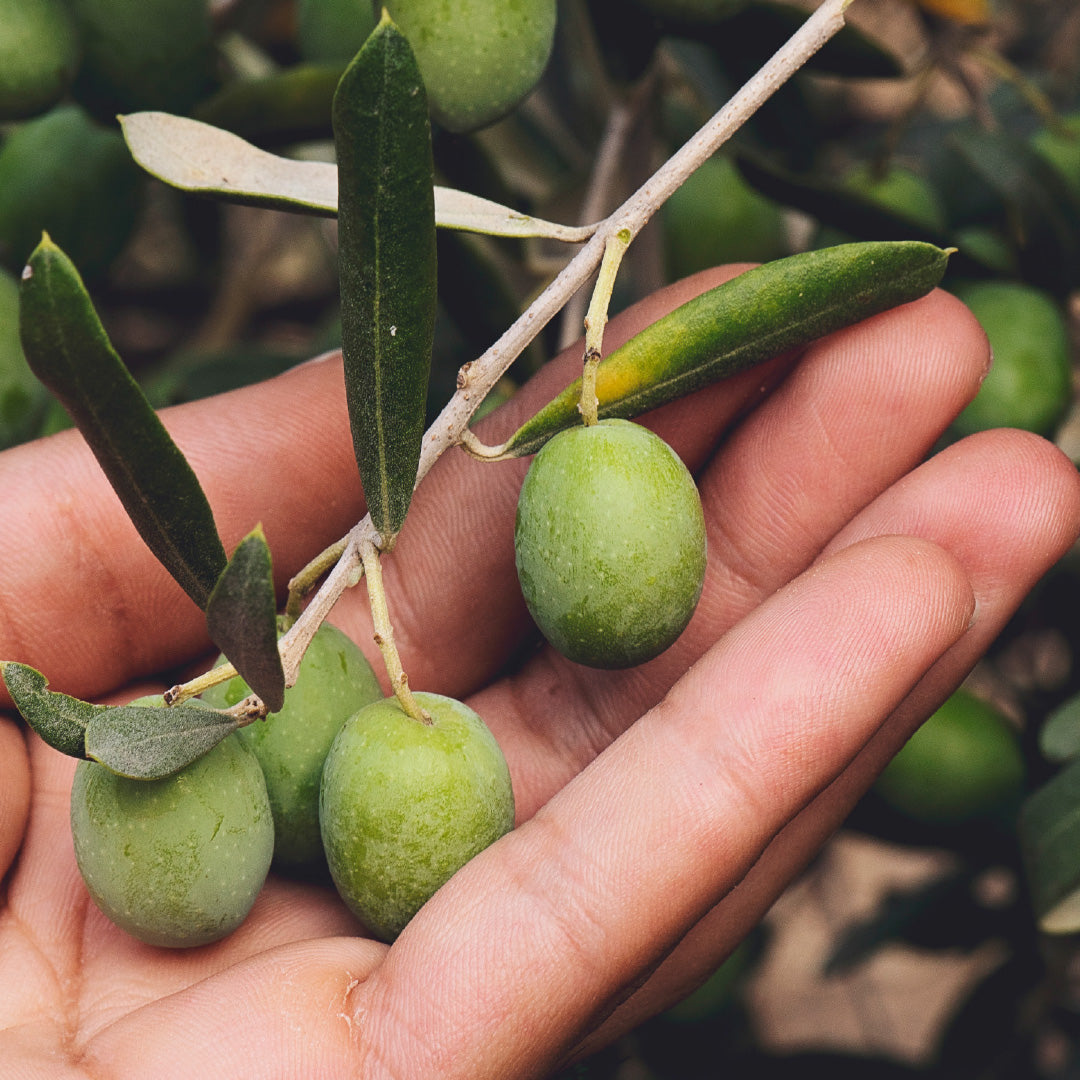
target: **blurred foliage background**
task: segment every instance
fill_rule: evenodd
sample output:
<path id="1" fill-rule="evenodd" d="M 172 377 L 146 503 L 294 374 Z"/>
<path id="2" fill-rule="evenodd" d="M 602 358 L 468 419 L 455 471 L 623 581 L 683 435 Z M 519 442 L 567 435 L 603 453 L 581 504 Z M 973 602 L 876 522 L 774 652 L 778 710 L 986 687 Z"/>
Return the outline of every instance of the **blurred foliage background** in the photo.
<path id="1" fill-rule="evenodd" d="M 825 1006 L 797 1037 L 777 1037 L 768 998 L 786 981 L 778 941 L 800 925 L 786 905 L 693 997 L 566 1075 L 633 1080 L 744 1075 L 769 1078 L 820 1066 L 835 1076 L 1080 1077 L 1080 607 L 1080 563 L 1070 554 L 1031 597 L 963 688 L 904 750 L 800 886 L 803 905 L 826 921 L 798 1007 Z M 339 344 L 334 222 L 198 200 L 154 182 L 132 163 L 114 116 L 147 108 L 195 116 L 284 155 L 331 161 L 330 101 L 338 77 L 374 22 L 366 0 L 0 0 L 0 447 L 66 427 L 67 418 L 28 372 L 18 343 L 17 274 L 45 228 L 83 272 L 114 343 L 157 406 L 186 401 L 263 379 Z M 849 239 L 923 239 L 956 248 L 945 285 L 967 302 L 988 331 L 996 366 L 947 439 L 1003 424 L 1041 432 L 1080 462 L 1080 420 L 1074 387 L 1080 325 L 1080 5 L 1060 0 L 857 0 L 847 27 L 672 198 L 635 242 L 616 286 L 616 309 L 679 277 L 722 261 L 760 261 Z M 807 6 L 769 0 L 559 0 L 553 49 L 537 87 L 503 118 L 464 131 L 433 126 L 438 181 L 549 219 L 574 224 L 604 217 L 657 168 L 803 21 Z M 565 246 L 441 231 L 439 237 L 439 306 L 431 413 L 452 393 L 458 367 L 485 350 L 568 259 Z M 889 1004 L 889 956 L 938 961 L 926 978 L 951 988 L 946 997 L 919 990 L 920 1015 Z M 553 351 L 578 337 L 585 305 L 573 304 L 516 363 L 493 397 L 505 397 Z M 854 1015 L 853 1035 L 838 1037 L 820 1017 L 836 1011 L 837 988 Z M 854 911 L 834 887 L 838 874 L 860 882 Z"/>

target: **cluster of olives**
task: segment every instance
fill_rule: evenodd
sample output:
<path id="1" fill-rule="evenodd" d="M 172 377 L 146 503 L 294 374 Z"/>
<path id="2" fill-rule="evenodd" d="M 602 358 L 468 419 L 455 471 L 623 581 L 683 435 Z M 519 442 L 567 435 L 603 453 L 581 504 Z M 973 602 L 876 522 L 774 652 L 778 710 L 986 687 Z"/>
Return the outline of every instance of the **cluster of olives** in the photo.
<path id="1" fill-rule="evenodd" d="M 150 781 L 121 777 L 93 761 L 79 762 L 71 798 L 71 823 L 78 865 L 94 902 L 114 922 L 141 940 L 158 946 L 187 947 L 215 942 L 238 927 L 250 911 L 272 864 L 283 872 L 318 880 L 328 870 L 346 904 L 378 938 L 391 941 L 435 890 L 470 858 L 513 826 L 514 806 L 509 773 L 499 747 L 479 717 L 462 703 L 434 695 L 417 695 L 431 722 L 414 721 L 393 698 L 383 700 L 377 679 L 359 648 L 339 630 L 324 622 L 315 635 L 281 711 L 229 735 L 211 751 L 173 775 Z M 208 691 L 203 700 L 208 707 L 226 707 L 248 695 L 239 676 Z"/>
<path id="2" fill-rule="evenodd" d="M 391 942 L 437 889 L 464 864 L 514 826 L 514 801 L 509 770 L 498 744 L 478 715 L 459 701 L 434 694 L 415 695 L 425 719 L 411 718 L 394 697 L 385 698 L 361 650 L 338 629 L 325 622 L 317 631 L 280 711 L 238 730 L 198 760 L 170 776 L 151 781 L 122 777 L 92 761 L 79 762 L 71 798 L 71 820 L 77 863 L 95 903 L 111 920 L 147 944 L 192 947 L 218 940 L 242 924 L 271 868 L 316 880 L 327 871 L 344 901 L 375 937 Z M 569 659 L 613 669 L 641 663 L 667 648 L 686 627 L 702 589 L 706 551 L 704 517 L 694 480 L 674 451 L 651 431 L 623 419 L 567 429 L 549 440 L 536 457 L 522 486 L 516 525 L 517 566 L 526 601 L 544 635 Z M 229 708 L 247 696 L 250 688 L 237 676 L 208 690 L 200 701 L 207 708 Z"/>

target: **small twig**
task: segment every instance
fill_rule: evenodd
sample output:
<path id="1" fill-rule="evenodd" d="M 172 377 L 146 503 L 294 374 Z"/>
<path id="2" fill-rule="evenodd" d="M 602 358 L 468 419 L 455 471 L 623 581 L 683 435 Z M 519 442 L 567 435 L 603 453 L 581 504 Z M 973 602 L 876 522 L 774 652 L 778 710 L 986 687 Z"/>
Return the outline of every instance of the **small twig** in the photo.
<path id="1" fill-rule="evenodd" d="M 611 298 L 619 267 L 632 238 L 629 230 L 625 229 L 609 237 L 606 243 L 600 271 L 585 320 L 586 337 L 581 392 L 578 407 L 586 427 L 597 423 L 599 402 L 596 391 L 597 371 L 602 353 L 603 337 L 607 322 Z"/>
<path id="2" fill-rule="evenodd" d="M 645 77 L 630 97 L 615 104 L 609 113 L 606 126 L 598 148 L 596 159 L 579 217 L 581 224 L 590 224 L 602 218 L 609 209 L 609 199 L 629 135 L 635 124 L 639 112 L 655 84 L 655 78 Z M 560 349 L 567 347 L 580 337 L 587 301 L 585 290 L 580 290 L 568 299 L 563 309 L 558 340 Z"/>
<path id="3" fill-rule="evenodd" d="M 416 701 L 412 693 L 395 644 L 392 625 L 389 615 L 383 583 L 380 552 L 372 541 L 364 541 L 361 551 L 374 627 L 374 640 L 381 652 L 394 693 L 406 714 L 419 721 L 430 724 L 432 718 Z"/>
<path id="4" fill-rule="evenodd" d="M 506 452 L 507 442 L 495 445 L 484 444 L 468 427 L 461 432 L 460 445 L 469 455 L 480 460 L 498 460 Z"/>
<path id="5" fill-rule="evenodd" d="M 976 46 L 969 49 L 969 54 L 991 72 L 1012 86 L 1027 103 L 1048 128 L 1059 132 L 1065 129 L 1054 106 L 1047 94 L 1002 54 L 987 46 Z"/>
<path id="6" fill-rule="evenodd" d="M 347 539 L 343 538 L 325 549 L 289 580 L 285 615 L 292 624 L 301 614 L 303 597 L 313 588 L 317 581 L 335 565 L 344 553 Z"/>
<path id="7" fill-rule="evenodd" d="M 238 673 L 231 663 L 226 662 L 212 668 L 201 675 L 185 683 L 173 686 L 164 692 L 163 696 L 166 706 L 178 705 L 200 695 L 210 688 L 235 677 Z"/>
<path id="8" fill-rule="evenodd" d="M 264 702 L 256 695 L 249 695 L 235 705 L 223 711 L 236 719 L 241 727 L 249 725 L 268 716 L 268 710 Z"/>

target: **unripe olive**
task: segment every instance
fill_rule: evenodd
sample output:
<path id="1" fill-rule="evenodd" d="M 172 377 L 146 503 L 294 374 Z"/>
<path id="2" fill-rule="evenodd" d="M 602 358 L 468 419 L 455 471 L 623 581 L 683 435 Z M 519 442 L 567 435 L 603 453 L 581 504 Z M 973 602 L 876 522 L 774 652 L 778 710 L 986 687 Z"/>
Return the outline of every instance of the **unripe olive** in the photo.
<path id="1" fill-rule="evenodd" d="M 142 175 L 132 158 L 119 131 L 98 126 L 79 106 L 63 104 L 18 126 L 0 146 L 0 263 L 19 274 L 45 229 L 73 260 L 84 277 L 102 272 L 119 252 L 134 229 Z"/>
<path id="2" fill-rule="evenodd" d="M 755 192 L 742 178 L 734 164 L 727 158 L 715 157 L 703 163 L 669 199 L 659 212 L 663 228 L 668 278 L 674 280 L 717 265 L 743 261 L 766 262 L 788 253 L 787 232 L 783 213 L 779 205 Z"/>
<path id="3" fill-rule="evenodd" d="M 236 735 L 253 750 L 264 772 L 274 822 L 275 836 L 274 865 L 281 870 L 310 871 L 322 868 L 324 861 L 318 818 L 319 786 L 324 760 L 334 739 L 346 720 L 362 706 L 380 699 L 383 695 L 374 672 L 358 646 L 339 629 L 325 622 L 317 630 L 303 657 L 295 685 L 286 690 L 283 709 L 239 730 Z M 202 700 L 213 707 L 225 709 L 244 699 L 251 692 L 245 681 L 238 676 L 203 693 Z"/>
<path id="4" fill-rule="evenodd" d="M 992 365 L 977 394 L 955 421 L 954 429 L 963 435 L 995 427 L 1015 427 L 1050 436 L 1064 415 L 1073 396 L 1069 333 L 1064 313 L 1054 297 L 1024 283 L 1004 281 L 985 281 L 956 286 L 955 294 L 966 303 L 985 330 L 994 356 Z"/>
<path id="5" fill-rule="evenodd" d="M 81 48 L 74 21 L 63 0 L 0 0 L 0 104 L 0 121 L 21 119 L 44 111 L 62 96 L 77 70 Z"/>
<path id="6" fill-rule="evenodd" d="M 19 312 L 18 283 L 13 276 L 0 266 L 0 449 L 31 435 L 32 425 L 40 413 L 43 402 L 43 393 L 41 385 L 31 371 L 23 353 L 19 330 Z"/>
<path id="7" fill-rule="evenodd" d="M 83 40 L 84 60 L 72 91 L 79 101 L 104 120 L 120 112 L 155 110 L 185 113 L 213 88 L 213 29 L 207 0 L 68 0 L 77 20 Z"/>
<path id="8" fill-rule="evenodd" d="M 320 808 L 323 841 L 333 881 L 346 904 L 377 938 L 392 941 L 419 909 L 459 868 L 513 827 L 514 803 L 509 771 L 498 744 L 478 715 L 459 701 L 435 694 L 417 693 L 414 699 L 430 714 L 431 724 L 409 717 L 393 697 L 367 706 L 349 719 L 332 745 L 323 773 Z"/>
<path id="9" fill-rule="evenodd" d="M 639 425 L 623 420 L 606 420 L 594 425 L 570 428 L 554 436 L 537 454 L 523 482 L 517 509 L 515 544 L 518 577 L 528 608 L 547 640 L 566 657 L 579 663 L 602 668 L 628 667 L 655 657 L 673 643 L 689 622 L 701 593 L 706 563 L 706 535 L 702 507 L 692 475 L 664 440 Z"/>
<path id="10" fill-rule="evenodd" d="M 432 115 L 450 131 L 467 131 L 486 125 L 506 114 L 532 90 L 544 71 L 551 51 L 556 23 L 556 0 L 403 0 L 386 0 L 385 7 L 414 50 L 426 90 Z"/>
<path id="11" fill-rule="evenodd" d="M 71 826 L 78 866 L 95 904 L 116 924 L 147 944 L 174 947 L 198 946 L 219 940 L 240 925 L 253 905 L 269 869 L 273 845 L 273 827 L 263 774 L 252 752 L 233 734 L 179 772 L 155 781 L 121 777 L 96 762 L 79 761 L 71 794 Z"/>
<path id="12" fill-rule="evenodd" d="M 890 762 L 877 780 L 874 791 L 889 805 L 913 820 L 934 825 L 956 825 L 997 816 L 1009 820 L 1018 807 L 1023 793 L 1026 767 L 1017 733 L 999 710 L 962 688 L 954 693 L 913 735 Z"/>

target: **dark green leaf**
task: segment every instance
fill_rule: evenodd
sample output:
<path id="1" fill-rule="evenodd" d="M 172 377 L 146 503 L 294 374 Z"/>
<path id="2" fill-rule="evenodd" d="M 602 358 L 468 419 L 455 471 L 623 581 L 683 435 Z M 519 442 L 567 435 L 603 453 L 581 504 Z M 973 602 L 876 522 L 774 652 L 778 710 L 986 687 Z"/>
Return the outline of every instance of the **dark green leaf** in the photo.
<path id="1" fill-rule="evenodd" d="M 600 417 L 631 417 L 880 312 L 925 295 L 942 279 L 949 253 L 931 245 L 917 242 L 881 242 L 843 245 L 803 253 L 757 267 L 689 301 L 641 332 L 602 361 L 596 374 Z M 579 379 L 528 421 L 506 442 L 505 458 L 533 453 L 556 432 L 580 422 L 577 406 L 580 394 Z"/>
<path id="2" fill-rule="evenodd" d="M 238 80 L 228 84 L 211 97 L 200 103 L 191 115 L 196 119 L 234 133 L 261 146 L 290 144 L 300 141 L 328 138 L 331 133 L 331 104 L 336 87 L 345 67 L 345 63 L 335 64 L 300 64 L 261 78 Z"/>
<path id="3" fill-rule="evenodd" d="M 412 49 L 385 15 L 342 79 L 334 99 L 333 119 L 339 178 L 339 244 L 343 348 L 348 405 L 354 446 L 369 510 L 385 546 L 390 546 L 404 519 L 414 488 L 424 427 L 436 305 L 436 263 L 432 152 L 426 97 Z"/>
<path id="4" fill-rule="evenodd" d="M 210 637 L 231 662 L 239 674 L 262 700 L 270 712 L 278 712 L 284 704 L 285 679 L 277 645 L 276 595 L 272 574 L 271 554 L 261 527 L 256 527 L 237 547 L 210 595 L 206 611 L 207 624 Z"/>
<path id="5" fill-rule="evenodd" d="M 1074 761 L 1060 773 L 1030 796 L 1023 806 L 1018 819 L 1018 834 L 1035 915 L 1042 930 L 1049 933 L 1073 933 L 1080 929 L 1080 761 Z"/>
<path id="6" fill-rule="evenodd" d="M 868 195 L 829 178 L 792 173 L 773 164 L 763 157 L 740 151 L 734 158 L 742 175 L 754 189 L 776 201 L 810 214 L 821 223 L 844 232 L 857 240 L 917 240 L 940 245 L 946 242 L 946 232 L 916 217 L 885 205 Z"/>
<path id="7" fill-rule="evenodd" d="M 1039 731 L 1039 747 L 1044 756 L 1050 761 L 1063 763 L 1080 755 L 1080 694 L 1068 699 L 1051 712 Z"/>
<path id="8" fill-rule="evenodd" d="M 25 355 L 33 371 L 70 412 L 143 540 L 196 604 L 202 607 L 227 560 L 208 502 L 191 467 L 165 429 L 109 341 L 74 265 L 46 235 L 30 257 L 20 288 L 20 331 Z"/>
<path id="9" fill-rule="evenodd" d="M 105 708 L 60 693 L 47 690 L 47 681 L 41 673 L 26 665 L 10 661 L 0 664 L 0 671 L 14 704 L 25 721 L 48 745 L 69 756 L 83 759 L 86 755 L 84 737 L 90 719 Z"/>
<path id="10" fill-rule="evenodd" d="M 95 713 L 87 725 L 85 736 L 86 756 L 120 775 L 136 779 L 155 779 L 172 774 L 203 755 L 238 728 L 239 722 L 229 715 L 198 704 L 189 704 L 164 708 L 134 705 L 103 709 Z"/>
<path id="11" fill-rule="evenodd" d="M 1061 296 L 1080 286 L 1080 201 L 1059 173 L 1027 144 L 1006 134 L 967 128 L 953 133 L 949 140 L 949 151 L 959 159 L 960 168 L 969 174 L 969 185 L 982 188 L 982 193 L 990 202 L 990 212 L 1017 249 L 1020 272 L 1028 282 Z"/>

